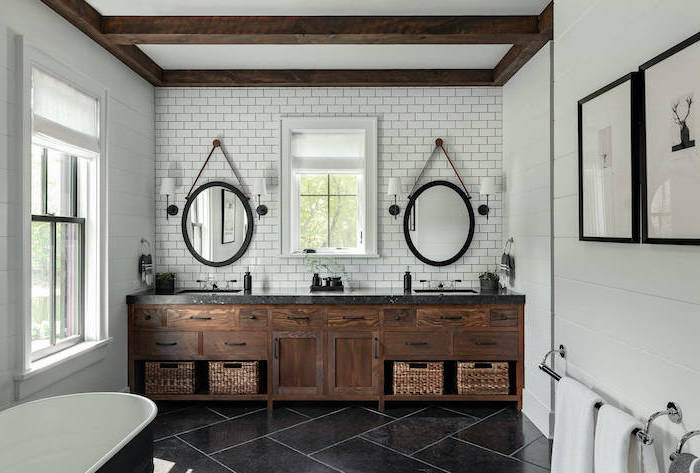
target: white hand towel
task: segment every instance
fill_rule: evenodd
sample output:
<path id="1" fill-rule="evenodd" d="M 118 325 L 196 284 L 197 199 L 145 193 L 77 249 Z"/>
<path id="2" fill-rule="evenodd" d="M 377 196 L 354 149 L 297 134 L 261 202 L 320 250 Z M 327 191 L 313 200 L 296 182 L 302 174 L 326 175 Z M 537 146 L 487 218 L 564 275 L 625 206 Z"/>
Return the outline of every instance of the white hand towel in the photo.
<path id="1" fill-rule="evenodd" d="M 595 473 L 628 473 L 631 434 L 637 428 L 642 428 L 641 423 L 630 415 L 612 406 L 605 405 L 600 408 L 596 425 L 594 455 L 595 459 Z"/>
<path id="2" fill-rule="evenodd" d="M 570 378 L 564 377 L 557 384 L 554 438 L 551 473 L 593 473 L 594 451 L 595 404 L 603 400 L 596 393 L 580 383 Z"/>
<path id="3" fill-rule="evenodd" d="M 641 457 L 642 473 L 660 473 L 658 460 L 656 454 L 653 443 L 648 445 L 641 442 L 639 442 L 641 449 Z"/>

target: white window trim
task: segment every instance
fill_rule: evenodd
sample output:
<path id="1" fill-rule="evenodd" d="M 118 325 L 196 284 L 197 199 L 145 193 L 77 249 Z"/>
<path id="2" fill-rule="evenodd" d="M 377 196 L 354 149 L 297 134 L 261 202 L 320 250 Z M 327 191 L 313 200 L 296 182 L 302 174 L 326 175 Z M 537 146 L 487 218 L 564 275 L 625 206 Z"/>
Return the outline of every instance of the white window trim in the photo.
<path id="1" fill-rule="evenodd" d="M 108 94 L 106 88 L 92 79 L 57 61 L 50 56 L 29 45 L 21 37 L 17 39 L 16 48 L 19 65 L 17 80 L 21 93 L 18 106 L 22 137 L 19 150 L 21 158 L 19 164 L 22 188 L 21 220 L 21 295 L 20 312 L 22 319 L 19 344 L 20 350 L 18 360 L 16 397 L 21 398 L 20 382 L 35 374 L 44 374 L 47 370 L 87 354 L 104 356 L 104 350 L 96 350 L 109 340 L 108 327 L 108 307 L 107 202 L 106 186 L 107 180 L 107 129 L 106 125 Z M 32 135 L 31 85 L 33 67 L 42 70 L 62 80 L 99 101 L 99 159 L 95 159 L 92 177 L 97 184 L 97 190 L 91 195 L 90 214 L 95 217 L 86 222 L 86 261 L 92 262 L 85 270 L 85 306 L 84 341 L 68 350 L 61 351 L 40 360 L 32 362 L 31 342 L 31 157 Z"/>
<path id="2" fill-rule="evenodd" d="M 314 253 L 314 256 L 353 257 L 378 257 L 377 236 L 377 117 L 369 117 L 348 118 L 340 117 L 306 118 L 286 117 L 281 119 L 281 176 L 280 197 L 281 205 L 280 226 L 281 252 L 282 256 L 305 257 L 302 253 L 293 250 L 291 239 L 293 234 L 292 228 L 294 224 L 292 207 L 296 204 L 294 177 L 292 174 L 291 135 L 293 131 L 298 130 L 365 129 L 365 135 L 364 194 L 361 198 L 360 210 L 361 218 L 364 218 L 364 250 L 360 252 L 346 252 Z"/>

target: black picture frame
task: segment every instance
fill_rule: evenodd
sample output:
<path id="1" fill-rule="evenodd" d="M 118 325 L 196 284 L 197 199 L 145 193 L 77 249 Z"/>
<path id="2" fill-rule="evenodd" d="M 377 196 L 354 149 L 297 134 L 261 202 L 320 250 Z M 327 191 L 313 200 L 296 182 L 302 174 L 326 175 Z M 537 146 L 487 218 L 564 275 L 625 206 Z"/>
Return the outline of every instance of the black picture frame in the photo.
<path id="1" fill-rule="evenodd" d="M 699 32 L 663 52 L 640 66 L 639 69 L 641 89 L 641 110 L 642 124 L 640 128 L 640 140 L 641 144 L 640 163 L 641 211 L 641 220 L 642 242 L 650 244 L 685 245 L 700 245 L 700 236 L 697 238 L 681 238 L 649 237 L 648 178 L 648 159 L 646 143 L 647 139 L 647 127 L 646 94 L 647 90 L 646 77 L 647 70 L 700 41 L 700 32 Z"/>
<path id="2" fill-rule="evenodd" d="M 188 199 L 182 213 L 181 228 L 183 239 L 189 251 L 196 260 L 205 265 L 215 267 L 220 267 L 230 265 L 242 257 L 247 250 L 252 240 L 254 228 L 254 223 L 252 210 L 247 196 L 236 187 L 228 183 L 221 181 L 213 181 L 202 185 L 195 189 Z M 244 242 L 239 250 L 230 258 L 220 262 L 208 260 L 200 255 L 194 248 L 189 238 L 187 231 L 187 220 L 189 216 L 189 211 L 192 204 L 200 193 L 211 187 L 222 187 L 234 193 L 240 200 L 245 210 L 248 224 Z"/>
<path id="3" fill-rule="evenodd" d="M 411 252 L 421 261 L 426 264 L 433 266 L 445 266 L 454 263 L 466 253 L 472 241 L 475 228 L 475 215 L 469 197 L 461 188 L 449 181 L 437 180 L 425 184 L 416 190 L 410 197 L 404 215 L 403 227 L 405 240 Z M 469 231 L 465 243 L 456 254 L 447 260 L 437 261 L 431 260 L 420 253 L 413 243 L 411 236 L 411 216 L 414 212 L 416 200 L 425 191 L 436 186 L 445 186 L 455 191 L 463 201 L 468 211 L 470 223 Z"/>
<path id="4" fill-rule="evenodd" d="M 643 99 L 641 79 L 641 75 L 637 72 L 631 72 L 608 84 L 578 101 L 578 199 L 579 241 L 623 243 L 640 243 L 640 213 L 639 206 L 640 196 L 639 171 L 643 142 L 640 138 L 641 134 L 642 106 Z M 631 189 L 630 203 L 631 207 L 631 222 L 630 237 L 613 237 L 585 236 L 584 231 L 584 180 L 583 157 L 583 105 L 628 81 L 630 82 L 630 165 L 631 173 L 630 177 Z"/>

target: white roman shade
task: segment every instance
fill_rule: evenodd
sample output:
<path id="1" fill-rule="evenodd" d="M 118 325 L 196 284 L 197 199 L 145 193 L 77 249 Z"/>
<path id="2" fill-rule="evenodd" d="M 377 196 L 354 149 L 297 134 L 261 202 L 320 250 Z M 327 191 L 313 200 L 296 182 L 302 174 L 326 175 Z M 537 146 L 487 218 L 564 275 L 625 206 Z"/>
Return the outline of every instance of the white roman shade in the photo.
<path id="1" fill-rule="evenodd" d="M 32 123 L 34 136 L 49 146 L 52 141 L 57 140 L 83 150 L 99 153 L 99 101 L 64 82 L 35 68 L 32 72 L 32 105 L 33 119 Z"/>
<path id="2" fill-rule="evenodd" d="M 360 129 L 342 130 L 323 130 L 313 129 L 311 130 L 294 130 L 291 134 L 291 147 L 292 167 L 297 171 L 311 171 L 315 170 L 334 171 L 362 171 L 365 167 L 365 131 Z"/>

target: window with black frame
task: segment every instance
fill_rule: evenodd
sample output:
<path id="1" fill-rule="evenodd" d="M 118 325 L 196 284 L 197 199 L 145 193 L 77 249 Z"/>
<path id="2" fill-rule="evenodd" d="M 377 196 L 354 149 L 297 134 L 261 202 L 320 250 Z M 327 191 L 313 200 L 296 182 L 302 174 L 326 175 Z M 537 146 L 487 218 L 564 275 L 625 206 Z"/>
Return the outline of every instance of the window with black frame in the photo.
<path id="1" fill-rule="evenodd" d="M 95 192 L 91 169 L 98 150 L 98 101 L 54 77 L 35 69 L 32 75 L 32 104 L 33 122 L 31 156 L 31 358 L 35 360 L 72 346 L 85 340 L 85 311 L 86 233 L 92 207 L 89 201 Z"/>

